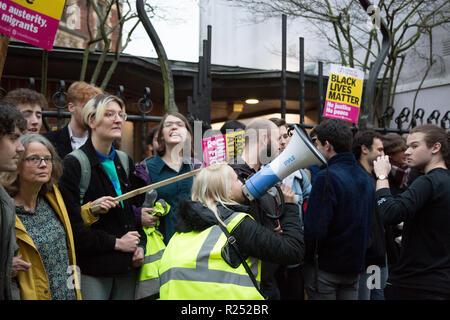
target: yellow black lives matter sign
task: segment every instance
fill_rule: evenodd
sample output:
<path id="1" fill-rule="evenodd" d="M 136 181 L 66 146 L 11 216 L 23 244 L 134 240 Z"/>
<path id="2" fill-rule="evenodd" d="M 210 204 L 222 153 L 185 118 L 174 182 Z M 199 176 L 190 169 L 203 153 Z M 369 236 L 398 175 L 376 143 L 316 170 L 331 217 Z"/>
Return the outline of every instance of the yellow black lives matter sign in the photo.
<path id="1" fill-rule="evenodd" d="M 352 122 L 353 123 L 357 123 L 359 114 L 363 87 L 364 73 L 360 70 L 338 65 L 331 65 L 326 98 L 324 109 L 323 117 L 330 118 L 336 118 Z"/>

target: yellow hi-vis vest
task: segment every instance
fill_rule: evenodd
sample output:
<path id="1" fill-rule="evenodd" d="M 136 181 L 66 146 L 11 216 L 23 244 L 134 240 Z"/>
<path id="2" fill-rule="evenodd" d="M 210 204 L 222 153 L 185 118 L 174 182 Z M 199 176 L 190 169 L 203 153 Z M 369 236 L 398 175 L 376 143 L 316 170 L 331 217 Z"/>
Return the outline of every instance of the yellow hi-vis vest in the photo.
<path id="1" fill-rule="evenodd" d="M 160 300 L 212 300 L 216 299 L 225 300 L 264 300 L 253 284 L 250 277 L 241 263 L 237 268 L 232 268 L 222 257 L 221 253 L 227 242 L 227 238 L 219 226 L 215 225 L 200 232 L 193 231 L 185 233 L 175 233 L 169 242 L 160 263 L 160 279 L 161 283 L 160 294 Z M 235 212 L 224 221 L 230 234 L 238 224 L 248 215 L 244 213 Z M 261 277 L 261 265 L 260 260 L 248 257 L 247 262 L 259 285 Z"/>
<path id="2" fill-rule="evenodd" d="M 144 259 L 144 263 L 140 270 L 135 291 L 135 298 L 136 300 L 150 297 L 158 293 L 160 288 L 159 269 L 160 261 L 166 247 L 163 241 L 163 235 L 158 231 L 156 227 L 142 227 L 147 237 L 147 241 Z M 153 208 L 158 212 L 153 213 L 153 215 L 162 216 L 166 215 L 170 210 L 170 205 L 165 202 L 162 204 L 158 201 Z M 159 224 L 158 220 L 157 227 Z"/>

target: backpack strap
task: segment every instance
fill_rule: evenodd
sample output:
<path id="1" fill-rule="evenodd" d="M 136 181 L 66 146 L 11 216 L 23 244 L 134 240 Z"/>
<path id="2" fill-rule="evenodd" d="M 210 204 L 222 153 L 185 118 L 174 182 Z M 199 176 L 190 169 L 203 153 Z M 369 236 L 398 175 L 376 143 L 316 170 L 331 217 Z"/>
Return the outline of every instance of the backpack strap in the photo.
<path id="1" fill-rule="evenodd" d="M 127 177 L 128 179 L 130 174 L 130 169 L 129 164 L 128 155 L 124 152 L 116 149 L 116 152 L 122 165 L 125 170 Z"/>
<path id="2" fill-rule="evenodd" d="M 260 288 L 254 275 L 247 263 L 246 260 L 241 253 L 236 242 L 236 239 L 233 235 L 232 236 L 224 225 L 218 221 L 217 225 L 219 226 L 227 238 L 228 242 L 234 250 L 237 255 L 239 258 L 243 266 L 250 278 L 254 286 L 260 295 L 266 300 L 267 298 Z"/>
<path id="3" fill-rule="evenodd" d="M 89 186 L 91 175 L 91 165 L 89 160 L 85 152 L 80 149 L 75 150 L 68 154 L 76 158 L 80 164 L 81 170 L 81 174 L 79 186 L 80 194 L 80 204 L 83 204 L 83 200 L 87 190 Z M 127 178 L 129 178 L 130 170 L 128 155 L 124 152 L 116 149 L 116 152 L 122 165 L 126 172 Z"/>
<path id="4" fill-rule="evenodd" d="M 82 150 L 78 149 L 77 149 L 68 154 L 68 155 L 76 158 L 80 164 L 81 169 L 81 173 L 79 186 L 80 194 L 80 204 L 83 204 L 83 200 L 88 187 L 90 182 L 91 172 L 91 167 L 90 162 L 86 154 Z"/>

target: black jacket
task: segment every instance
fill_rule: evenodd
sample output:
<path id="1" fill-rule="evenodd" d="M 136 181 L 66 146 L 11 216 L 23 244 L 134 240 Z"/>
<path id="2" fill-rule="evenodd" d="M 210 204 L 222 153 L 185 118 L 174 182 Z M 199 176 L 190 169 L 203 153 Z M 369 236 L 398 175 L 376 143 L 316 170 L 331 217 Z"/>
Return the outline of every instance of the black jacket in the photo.
<path id="1" fill-rule="evenodd" d="M 389 281 L 395 286 L 438 293 L 450 298 L 450 196 L 450 171 L 442 168 L 436 168 L 417 178 L 404 193 L 393 197 L 388 188 L 379 189 L 376 193 L 377 204 L 381 217 L 385 223 L 396 224 L 404 222 L 401 250 L 399 260 L 389 271 Z"/>
<path id="2" fill-rule="evenodd" d="M 105 277 L 127 275 L 132 271 L 132 253 L 126 253 L 114 250 L 116 238 L 120 238 L 130 231 L 138 231 L 141 236 L 139 245 L 145 247 L 146 237 L 142 229 L 136 226 L 134 216 L 131 205 L 141 206 L 143 200 L 143 196 L 131 198 L 123 201 L 124 209 L 120 204 L 105 214 L 100 214 L 100 219 L 89 227 L 84 226 L 80 212 L 80 205 L 79 186 L 81 169 L 78 160 L 70 155 L 64 158 L 64 172 L 59 184 L 60 189 L 66 205 L 73 230 L 78 264 L 82 274 Z M 114 187 L 102 165 L 90 138 L 81 148 L 87 155 L 91 164 L 91 177 L 89 186 L 84 197 L 83 204 L 107 195 L 117 197 Z M 116 153 L 114 161 L 123 194 L 139 187 L 143 186 L 143 182 L 131 173 L 129 180 Z M 134 165 L 132 159 L 129 159 L 130 172 L 133 172 Z"/>
<path id="3" fill-rule="evenodd" d="M 272 230 L 277 226 L 275 219 L 270 218 L 266 215 L 277 216 L 277 210 L 275 200 L 271 195 L 265 194 L 260 198 L 250 202 L 246 199 L 245 205 L 249 205 L 249 214 L 257 221 L 264 226 Z M 250 167 L 240 158 L 234 161 L 238 163 L 230 163 L 230 165 L 236 173 L 240 181 L 244 184 L 247 179 L 251 176 L 257 172 Z"/>
<path id="4" fill-rule="evenodd" d="M 260 198 L 250 202 L 247 199 L 245 204 L 249 206 L 249 210 L 248 213 L 259 223 L 273 233 L 274 228 L 277 227 L 277 222 L 273 219 L 268 217 L 267 214 L 273 216 L 277 216 L 277 208 L 275 200 L 271 195 L 265 194 Z M 261 289 L 264 291 L 269 290 L 272 288 L 275 281 L 274 275 L 280 264 L 266 261 L 263 261 L 262 266 L 262 270 Z M 241 182 L 244 183 L 252 175 L 256 173 L 256 171 L 247 165 L 242 158 L 239 157 L 229 164 L 233 168 Z"/>
<path id="5" fill-rule="evenodd" d="M 386 267 L 386 243 L 385 228 L 382 221 L 374 202 L 375 209 L 374 211 L 373 224 L 370 232 L 368 248 L 367 248 L 365 260 L 366 264 L 366 268 L 372 265 L 376 265 L 380 267 Z M 376 177 L 373 173 L 369 175 L 376 187 Z M 361 168 L 365 169 L 361 165 Z"/>
<path id="6" fill-rule="evenodd" d="M 245 258 L 249 256 L 274 263 L 279 264 L 295 264 L 303 260 L 304 250 L 303 238 L 298 217 L 298 206 L 295 204 L 287 204 L 287 211 L 279 221 L 283 230 L 283 234 L 278 234 L 264 227 L 249 217 L 247 217 L 233 230 L 232 234 L 236 239 L 239 249 Z M 202 231 L 218 223 L 212 211 L 198 202 L 185 199 L 181 199 L 178 208 L 178 216 L 175 226 L 176 232 Z M 223 221 L 234 212 L 244 212 L 248 211 L 248 207 L 244 206 L 229 206 L 226 208 L 220 205 L 218 205 L 218 213 Z M 236 254 L 232 259 L 233 263 L 238 258 Z"/>
<path id="7" fill-rule="evenodd" d="M 66 126 L 58 130 L 54 131 L 49 131 L 43 134 L 44 138 L 45 137 L 52 143 L 61 159 L 65 159 L 63 158 L 69 153 L 73 151 L 72 149 L 71 142 L 69 134 L 68 125 L 66 125 Z"/>

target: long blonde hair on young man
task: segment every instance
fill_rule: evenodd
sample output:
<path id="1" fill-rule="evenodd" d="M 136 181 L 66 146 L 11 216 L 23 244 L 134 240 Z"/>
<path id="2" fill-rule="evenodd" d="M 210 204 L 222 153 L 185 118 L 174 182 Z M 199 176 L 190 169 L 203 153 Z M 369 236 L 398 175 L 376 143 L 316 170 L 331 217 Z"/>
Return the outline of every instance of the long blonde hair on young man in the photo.
<path id="1" fill-rule="evenodd" d="M 221 163 L 219 164 L 215 164 L 202 169 L 196 176 L 194 180 L 191 193 L 191 197 L 193 201 L 197 201 L 201 203 L 212 211 L 213 211 L 216 217 L 220 223 L 224 224 L 220 218 L 217 211 L 217 204 L 220 204 L 224 206 L 229 205 L 237 205 L 238 203 L 231 199 L 231 186 L 230 175 L 233 170 L 230 166 L 225 163 Z"/>

